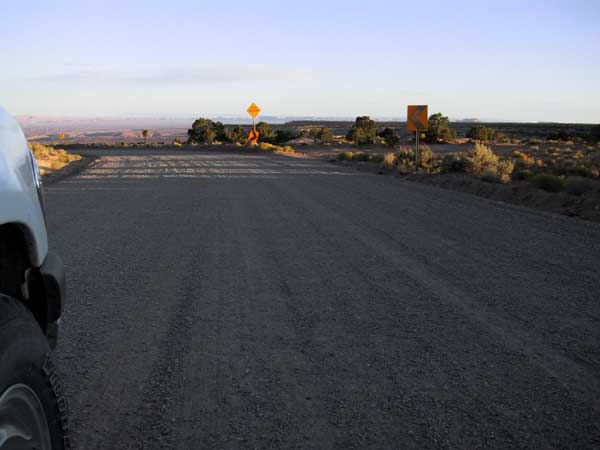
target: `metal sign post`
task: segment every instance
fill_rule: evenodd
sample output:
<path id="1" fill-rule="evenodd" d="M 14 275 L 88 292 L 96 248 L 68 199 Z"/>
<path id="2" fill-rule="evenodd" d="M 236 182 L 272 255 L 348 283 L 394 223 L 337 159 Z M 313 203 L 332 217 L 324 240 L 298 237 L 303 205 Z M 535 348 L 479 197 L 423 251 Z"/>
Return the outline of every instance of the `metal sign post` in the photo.
<path id="1" fill-rule="evenodd" d="M 417 130 L 415 133 L 416 150 L 415 153 L 415 167 L 416 171 L 418 171 L 420 166 L 419 143 L 419 133 Z"/>

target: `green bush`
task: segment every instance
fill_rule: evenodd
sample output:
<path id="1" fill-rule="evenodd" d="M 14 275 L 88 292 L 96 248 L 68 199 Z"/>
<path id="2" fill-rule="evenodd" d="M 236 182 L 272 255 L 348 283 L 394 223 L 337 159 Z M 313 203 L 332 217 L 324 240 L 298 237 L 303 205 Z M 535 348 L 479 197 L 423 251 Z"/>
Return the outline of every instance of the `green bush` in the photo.
<path id="1" fill-rule="evenodd" d="M 429 117 L 429 125 L 425 135 L 426 141 L 431 143 L 444 142 L 453 142 L 456 138 L 456 132 L 449 127 L 449 121 L 448 117 L 444 116 L 440 113 L 436 113 Z"/>
<path id="2" fill-rule="evenodd" d="M 327 127 L 315 127 L 308 130 L 308 133 L 305 132 L 308 136 L 316 141 L 321 141 L 319 142 L 326 143 L 334 141 L 333 133 L 331 129 Z"/>
<path id="3" fill-rule="evenodd" d="M 591 179 L 583 177 L 574 176 L 572 177 L 567 177 L 565 180 L 565 190 L 570 194 L 580 196 L 586 193 L 594 190 L 598 186 Z"/>
<path id="4" fill-rule="evenodd" d="M 392 129 L 393 128 L 386 127 L 383 131 L 379 133 L 379 136 L 384 139 L 386 145 L 390 147 L 394 147 L 400 143 L 400 138 L 397 132 Z"/>
<path id="5" fill-rule="evenodd" d="M 225 129 L 226 142 L 237 143 L 246 141 L 246 133 L 243 127 L 238 125 L 230 129 Z"/>
<path id="6" fill-rule="evenodd" d="M 475 126 L 467 130 L 466 137 L 474 140 L 489 141 L 494 140 L 496 136 L 496 133 L 494 129 L 484 126 Z"/>
<path id="7" fill-rule="evenodd" d="M 274 143 L 282 144 L 297 138 L 301 135 L 296 130 L 290 129 L 279 129 L 274 132 L 272 139 Z"/>
<path id="8" fill-rule="evenodd" d="M 259 133 L 260 136 L 259 139 L 262 142 L 271 143 L 275 143 L 275 133 L 267 122 L 261 121 L 256 124 L 256 129 Z"/>
<path id="9" fill-rule="evenodd" d="M 358 116 L 345 138 L 360 145 L 373 143 L 377 136 L 377 123 L 367 116 Z"/>
<path id="10" fill-rule="evenodd" d="M 530 183 L 537 188 L 551 192 L 561 192 L 564 188 L 564 183 L 562 179 L 555 175 L 546 173 L 541 173 L 534 176 L 530 179 Z"/>
<path id="11" fill-rule="evenodd" d="M 374 162 L 379 163 L 383 163 L 384 161 L 384 155 L 380 154 L 374 154 L 372 155 L 371 156 L 371 161 Z"/>
<path id="12" fill-rule="evenodd" d="M 201 118 L 195 120 L 191 129 L 188 129 L 188 143 L 198 143 L 211 144 L 216 141 L 225 142 L 229 142 L 229 137 L 224 126 L 221 122 L 215 122 L 209 119 Z"/>

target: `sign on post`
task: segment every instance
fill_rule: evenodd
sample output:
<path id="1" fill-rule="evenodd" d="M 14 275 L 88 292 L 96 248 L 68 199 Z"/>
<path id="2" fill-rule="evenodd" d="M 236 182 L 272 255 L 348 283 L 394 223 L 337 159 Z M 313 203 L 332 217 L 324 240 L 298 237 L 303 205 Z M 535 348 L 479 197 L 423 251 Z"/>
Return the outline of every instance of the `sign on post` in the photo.
<path id="1" fill-rule="evenodd" d="M 419 131 L 426 131 L 428 128 L 428 105 L 408 105 L 407 112 L 407 120 L 408 130 L 416 132 Z"/>
<path id="2" fill-rule="evenodd" d="M 247 111 L 253 118 L 253 119 L 257 117 L 261 111 L 261 109 L 254 103 L 253 103 L 248 107 Z"/>
<path id="3" fill-rule="evenodd" d="M 420 164 L 419 143 L 419 132 L 428 130 L 428 105 L 408 105 L 407 110 L 407 126 L 409 131 L 415 131 L 415 142 L 416 146 L 415 155 L 415 167 L 418 172 Z"/>
<path id="4" fill-rule="evenodd" d="M 253 144 L 257 144 L 259 136 L 259 132 L 256 129 L 256 124 L 255 120 L 261 111 L 261 110 L 254 102 L 247 108 L 247 112 L 252 116 L 253 120 L 253 128 L 250 132 L 248 136 L 248 141 Z"/>
<path id="5" fill-rule="evenodd" d="M 253 144 L 257 144 L 258 143 L 258 139 L 260 135 L 260 134 L 257 130 L 251 129 L 253 130 L 250 130 L 247 140 L 251 143 Z"/>

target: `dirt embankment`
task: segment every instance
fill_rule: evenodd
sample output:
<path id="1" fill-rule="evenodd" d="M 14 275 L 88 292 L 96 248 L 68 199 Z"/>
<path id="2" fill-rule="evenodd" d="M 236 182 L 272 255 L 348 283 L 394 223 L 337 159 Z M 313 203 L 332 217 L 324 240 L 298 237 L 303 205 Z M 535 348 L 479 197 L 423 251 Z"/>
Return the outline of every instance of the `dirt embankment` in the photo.
<path id="1" fill-rule="evenodd" d="M 55 149 L 54 147 L 36 142 L 33 142 L 29 144 L 38 164 L 42 175 L 50 174 L 54 171 L 62 169 L 69 164 L 75 161 L 79 161 L 83 158 L 79 155 L 69 153 L 62 149 Z"/>
<path id="2" fill-rule="evenodd" d="M 37 162 L 45 184 L 51 183 L 58 180 L 75 174 L 81 171 L 91 164 L 96 160 L 96 156 L 83 156 L 68 152 L 63 149 L 55 149 L 54 147 L 35 142 L 29 144 L 33 154 Z"/>

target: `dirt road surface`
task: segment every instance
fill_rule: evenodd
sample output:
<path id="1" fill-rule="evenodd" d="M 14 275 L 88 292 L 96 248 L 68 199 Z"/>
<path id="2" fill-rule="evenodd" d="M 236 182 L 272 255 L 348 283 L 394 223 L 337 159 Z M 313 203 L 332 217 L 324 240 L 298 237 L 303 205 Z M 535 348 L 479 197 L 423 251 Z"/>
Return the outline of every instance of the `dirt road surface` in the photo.
<path id="1" fill-rule="evenodd" d="M 47 186 L 48 222 L 51 246 L 63 256 L 68 271 L 69 295 L 57 354 L 70 401 L 74 442 L 83 449 L 600 449 L 600 225 L 496 203 L 466 194 L 355 171 L 317 161 L 258 155 L 121 150 L 95 152 L 102 158 L 80 174 Z"/>

